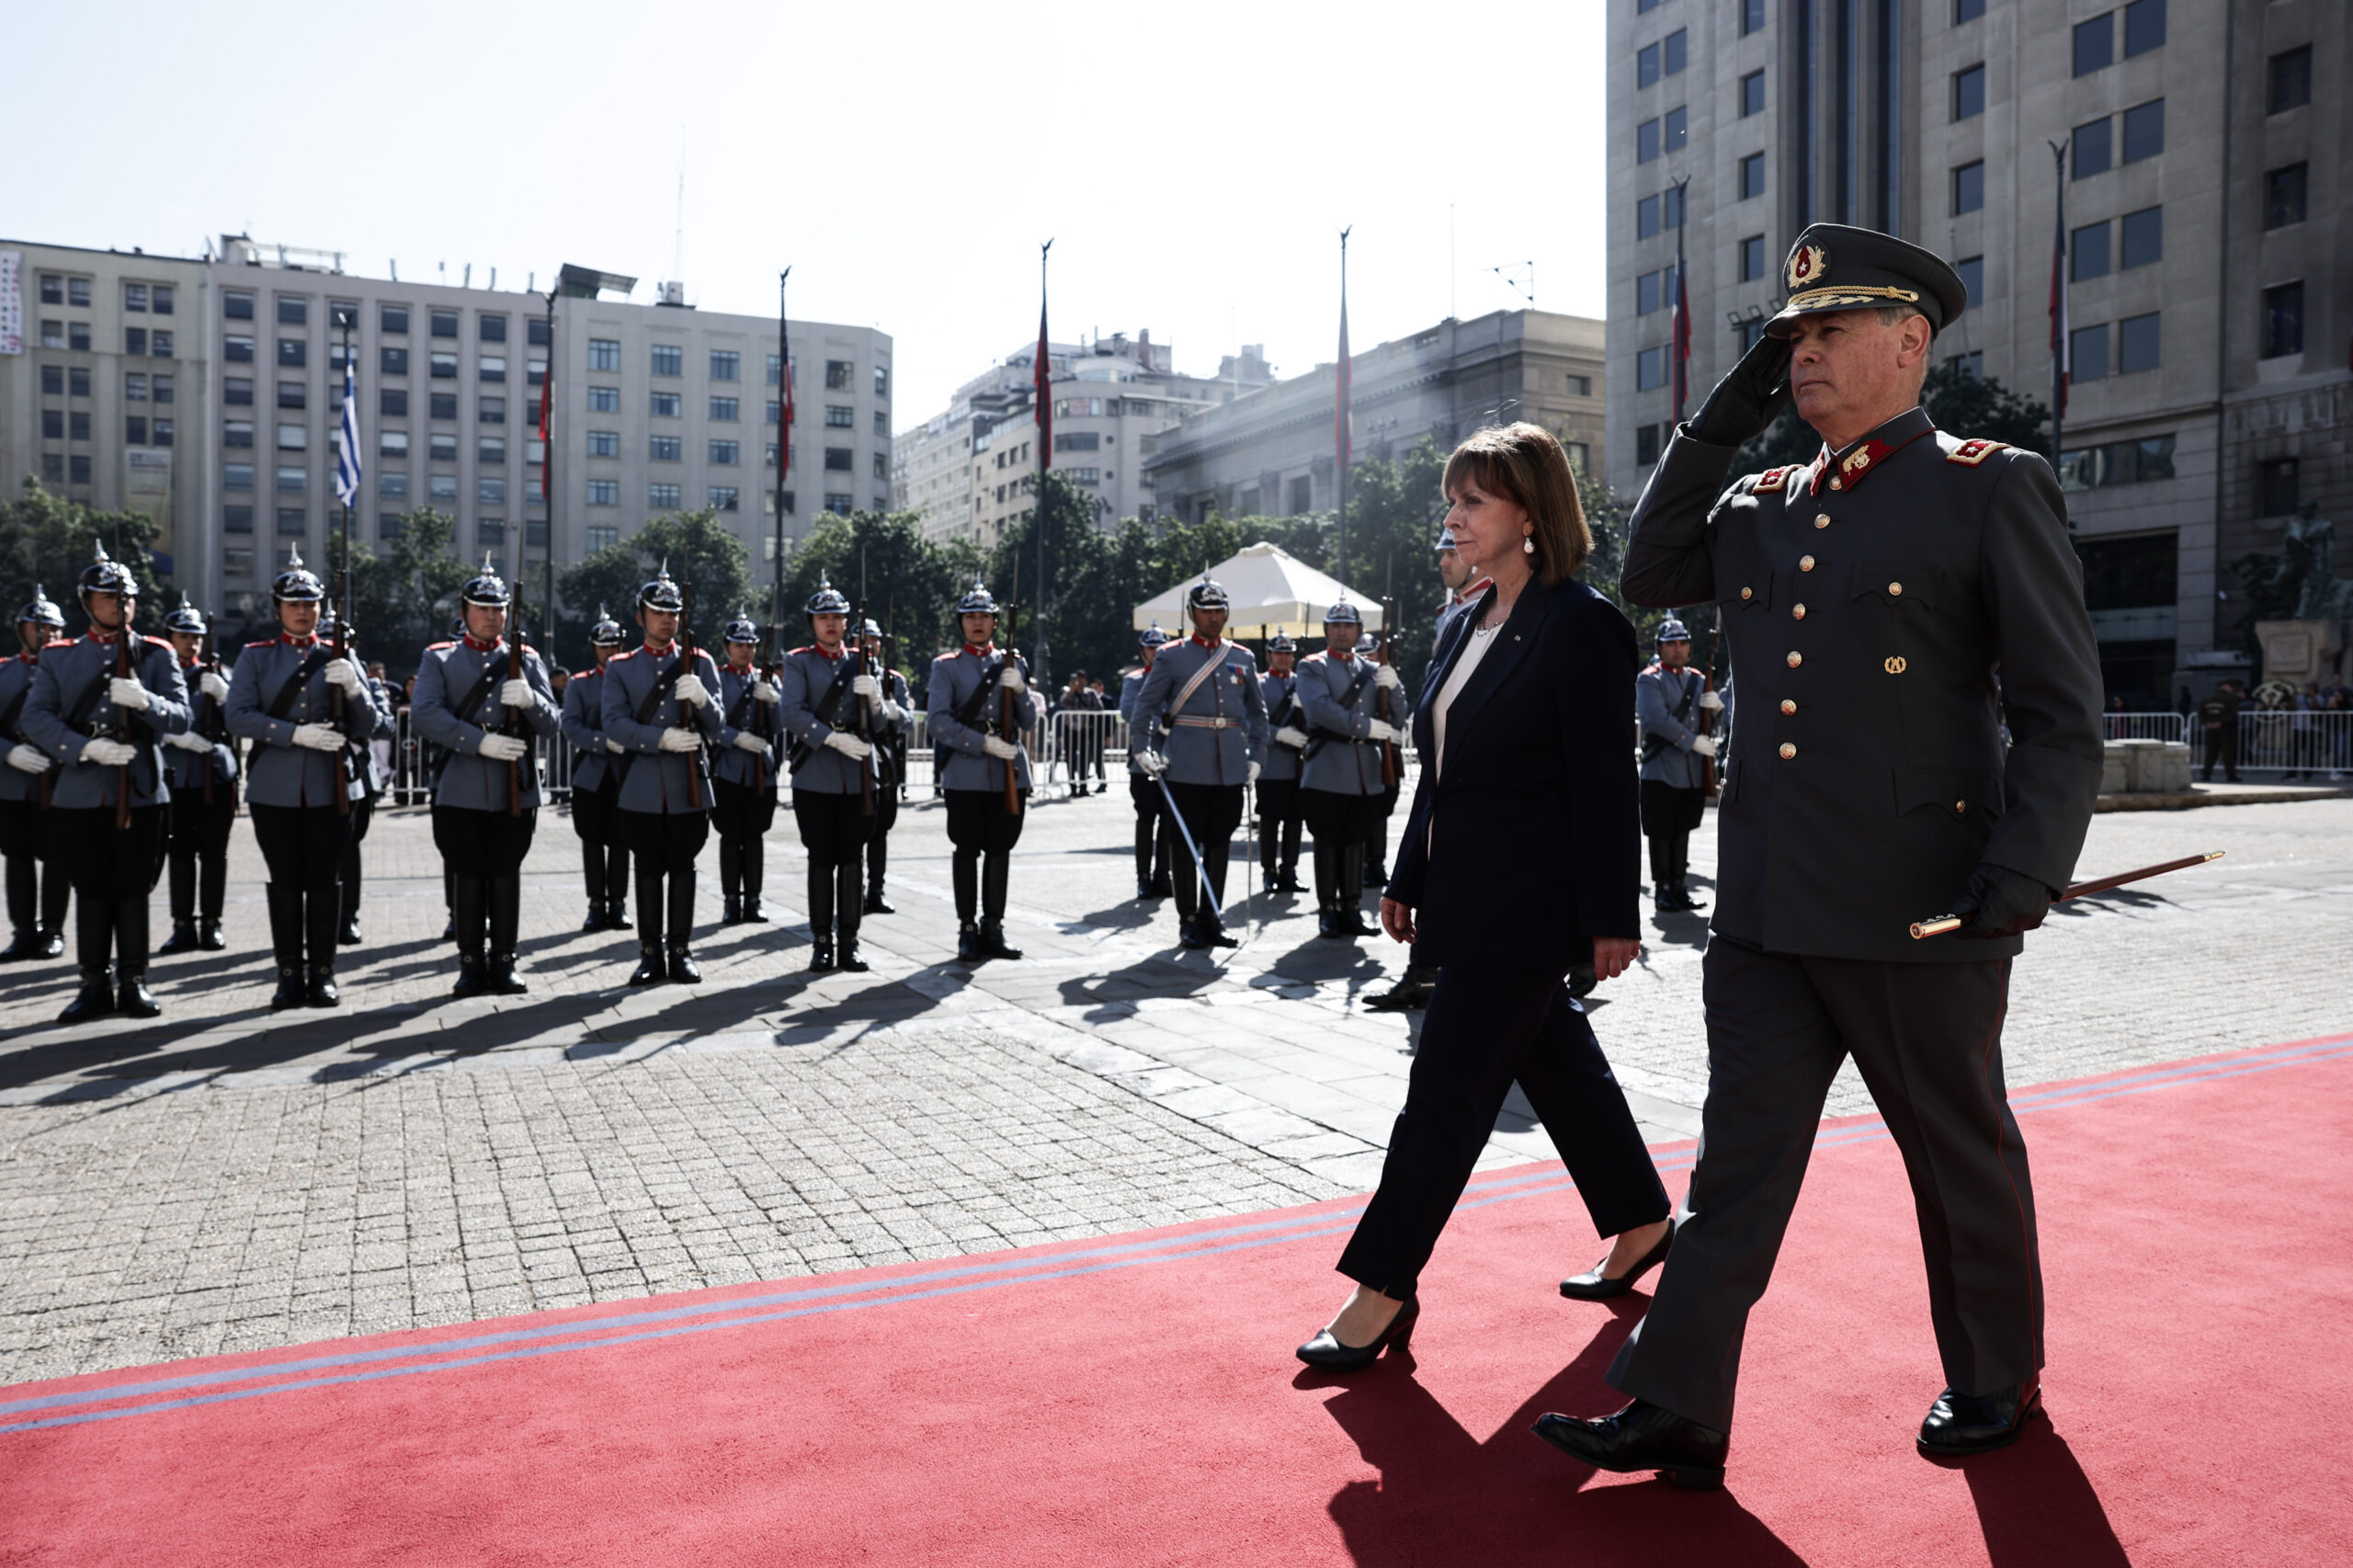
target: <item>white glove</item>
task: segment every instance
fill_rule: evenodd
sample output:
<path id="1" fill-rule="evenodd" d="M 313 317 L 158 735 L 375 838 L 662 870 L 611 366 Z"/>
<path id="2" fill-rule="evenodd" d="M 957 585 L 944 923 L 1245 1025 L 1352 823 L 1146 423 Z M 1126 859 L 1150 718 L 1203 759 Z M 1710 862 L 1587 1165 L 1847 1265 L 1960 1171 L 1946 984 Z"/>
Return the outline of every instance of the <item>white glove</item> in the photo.
<path id="1" fill-rule="evenodd" d="M 777 704 L 780 702 L 780 692 L 776 686 L 764 679 L 754 681 L 752 691 L 755 699 L 763 703 Z"/>
<path id="2" fill-rule="evenodd" d="M 608 736 L 605 740 L 605 745 L 608 751 L 612 754 L 626 754 L 627 748 L 619 739 Z"/>
<path id="3" fill-rule="evenodd" d="M 987 756 L 1002 760 L 1010 761 L 1018 756 L 1018 746 L 999 737 L 991 735 L 983 738 L 983 748 Z"/>
<path id="4" fill-rule="evenodd" d="M 217 673 L 208 670 L 199 676 L 199 687 L 202 694 L 217 702 L 225 702 L 229 693 L 229 683 Z"/>
<path id="5" fill-rule="evenodd" d="M 1000 678 L 1005 688 L 1017 695 L 1026 691 L 1026 680 L 1018 668 L 1008 665 L 1002 673 Z"/>
<path id="6" fill-rule="evenodd" d="M 1148 748 L 1134 753 L 1134 759 L 1139 768 L 1149 777 L 1158 778 L 1165 771 L 1168 764 L 1165 756 Z"/>
<path id="7" fill-rule="evenodd" d="M 1374 741 L 1387 743 L 1400 740 L 1400 733 L 1397 727 L 1376 718 L 1368 720 L 1368 738 Z"/>
<path id="8" fill-rule="evenodd" d="M 129 764 L 135 755 L 135 748 L 127 743 L 94 738 L 85 744 L 80 756 L 81 762 L 104 767 L 120 767 Z"/>
<path id="9" fill-rule="evenodd" d="M 1296 748 L 1304 748 L 1310 738 L 1299 729 L 1288 725 L 1276 730 L 1274 738 L 1277 742 Z"/>
<path id="10" fill-rule="evenodd" d="M 700 735 L 695 730 L 681 728 L 665 728 L 662 733 L 659 747 L 662 751 L 675 753 L 689 753 L 699 750 L 702 744 Z"/>
<path id="11" fill-rule="evenodd" d="M 1712 689 L 1703 691 L 1698 699 L 1698 704 L 1700 708 L 1712 711 L 1719 711 L 1723 709 L 1724 703 L 1720 694 Z"/>
<path id="12" fill-rule="evenodd" d="M 1689 750 L 1702 756 L 1712 758 L 1718 754 L 1719 743 L 1715 737 L 1709 735 L 1700 735 L 1694 738 L 1691 742 Z"/>
<path id="13" fill-rule="evenodd" d="M 166 734 L 162 737 L 164 744 L 194 753 L 208 753 L 211 751 L 213 743 L 199 733 L 191 731 Z"/>
<path id="14" fill-rule="evenodd" d="M 362 676 L 357 666 L 347 659 L 336 658 L 329 661 L 321 672 L 328 683 L 341 687 L 347 692 L 357 696 L 362 687 Z"/>
<path id="15" fill-rule="evenodd" d="M 7 765 L 28 774 L 38 775 L 47 772 L 53 766 L 52 761 L 47 755 L 30 744 L 21 743 L 13 746 L 6 755 Z"/>
<path id="16" fill-rule="evenodd" d="M 499 701 L 502 706 L 513 709 L 529 709 L 536 706 L 536 693 L 528 681 L 520 677 L 506 680 L 500 687 Z"/>
<path id="17" fill-rule="evenodd" d="M 303 723 L 296 726 L 292 743 L 298 746 L 323 751 L 335 751 L 341 747 L 344 738 L 342 733 L 334 726 L 326 723 Z"/>
<path id="18" fill-rule="evenodd" d="M 1402 678 L 1393 665 L 1384 664 L 1378 666 L 1375 680 L 1376 687 L 1394 690 L 1402 688 Z"/>
<path id="19" fill-rule="evenodd" d="M 135 678 L 117 676 L 109 680 L 109 699 L 117 709 L 132 711 L 146 710 L 150 705 L 149 694 Z"/>
<path id="20" fill-rule="evenodd" d="M 1259 777 L 1261 770 L 1261 765 L 1255 760 L 1247 763 L 1246 767 L 1245 784 L 1255 786 Z"/>
<path id="21" fill-rule="evenodd" d="M 877 699 L 880 695 L 880 687 L 875 678 L 870 674 L 861 674 L 852 678 L 850 689 L 853 695 L 862 699 Z"/>
<path id="22" fill-rule="evenodd" d="M 484 734 L 478 749 L 482 757 L 494 762 L 512 762 L 520 760 L 529 749 L 522 738 L 492 733 Z"/>
<path id="23" fill-rule="evenodd" d="M 675 694 L 679 701 L 694 703 L 699 705 L 709 702 L 709 692 L 698 676 L 692 674 L 680 675 L 676 682 Z"/>
<path id="24" fill-rule="evenodd" d="M 749 732 L 739 732 L 732 744 L 738 749 L 750 753 L 765 753 L 768 748 L 767 741 L 763 737 Z"/>
<path id="25" fill-rule="evenodd" d="M 886 722 L 895 725 L 904 722 L 906 710 L 892 701 L 885 700 L 881 707 L 881 712 Z"/>
<path id="26" fill-rule="evenodd" d="M 847 732 L 835 730 L 830 733 L 824 744 L 828 747 L 841 753 L 855 761 L 864 761 L 870 756 L 873 749 L 870 744 Z"/>

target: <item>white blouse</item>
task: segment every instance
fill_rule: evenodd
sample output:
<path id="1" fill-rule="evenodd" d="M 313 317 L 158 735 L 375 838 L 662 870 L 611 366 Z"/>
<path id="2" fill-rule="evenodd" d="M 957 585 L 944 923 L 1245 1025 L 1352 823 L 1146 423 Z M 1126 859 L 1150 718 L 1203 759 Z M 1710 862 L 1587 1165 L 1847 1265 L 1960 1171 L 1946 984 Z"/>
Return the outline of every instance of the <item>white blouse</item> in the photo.
<path id="1" fill-rule="evenodd" d="M 1445 755 L 1448 719 L 1450 707 L 1492 646 L 1504 622 L 1499 621 L 1493 627 L 1474 627 L 1438 694 L 1433 714 L 1435 747 L 1434 777 L 1441 776 Z"/>

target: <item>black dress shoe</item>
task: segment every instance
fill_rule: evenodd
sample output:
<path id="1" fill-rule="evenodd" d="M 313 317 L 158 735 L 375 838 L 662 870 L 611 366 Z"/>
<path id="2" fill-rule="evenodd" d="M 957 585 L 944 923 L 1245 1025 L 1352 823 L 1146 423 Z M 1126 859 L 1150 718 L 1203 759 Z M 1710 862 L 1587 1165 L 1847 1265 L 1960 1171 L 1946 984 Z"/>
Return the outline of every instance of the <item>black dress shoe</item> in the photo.
<path id="1" fill-rule="evenodd" d="M 75 995 L 57 1019 L 62 1024 L 76 1024 L 111 1016 L 115 1006 L 110 971 L 103 968 L 96 971 L 84 970 Z"/>
<path id="2" fill-rule="evenodd" d="M 1434 988 L 1415 982 L 1402 982 L 1392 990 L 1366 999 L 1364 1006 L 1370 1010 L 1386 1012 L 1414 1010 L 1426 1006 Z"/>
<path id="3" fill-rule="evenodd" d="M 831 972 L 836 968 L 835 949 L 831 940 L 820 940 L 813 941 L 810 960 L 805 969 L 810 972 Z"/>
<path id="4" fill-rule="evenodd" d="M 1270 891 L 1290 894 L 1298 894 L 1305 891 L 1293 871 L 1284 870 L 1273 884 Z"/>
<path id="5" fill-rule="evenodd" d="M 13 939 L 7 948 L 0 950 L 0 963 L 28 961 L 41 956 L 42 934 L 37 930 L 28 931 L 20 929 L 16 932 Z"/>
<path id="6" fill-rule="evenodd" d="M 314 1008 L 333 1008 L 340 1006 L 341 997 L 331 970 L 313 966 L 310 969 L 303 1005 Z"/>
<path id="7" fill-rule="evenodd" d="M 1374 937 L 1380 935 L 1380 930 L 1365 922 L 1360 912 L 1353 908 L 1336 912 L 1335 920 L 1337 936 L 1352 940 Z"/>
<path id="8" fill-rule="evenodd" d="M 1210 947 L 1213 944 L 1204 931 L 1202 923 L 1197 920 L 1180 922 L 1179 939 L 1180 946 L 1188 949 L 1199 950 Z"/>
<path id="9" fill-rule="evenodd" d="M 49 930 L 42 934 L 40 949 L 34 956 L 40 960 L 53 960 L 63 956 L 65 949 L 65 941 L 62 930 Z"/>
<path id="10" fill-rule="evenodd" d="M 609 906 L 602 929 L 623 932 L 632 929 L 632 924 L 623 904 L 617 903 Z"/>
<path id="11" fill-rule="evenodd" d="M 1151 896 L 1156 898 L 1170 898 L 1174 896 L 1174 889 L 1172 878 L 1167 874 L 1154 877 L 1150 883 Z"/>
<path id="12" fill-rule="evenodd" d="M 459 975 L 450 994 L 453 998 L 464 999 L 489 994 L 491 988 L 488 968 L 481 955 L 461 956 Z"/>
<path id="13" fill-rule="evenodd" d="M 730 926 L 740 923 L 743 919 L 739 896 L 730 895 L 722 899 L 722 911 L 719 923 L 723 926 Z"/>
<path id="14" fill-rule="evenodd" d="M 155 949 L 156 956 L 169 956 L 198 949 L 199 945 L 194 922 L 175 920 L 171 934 L 167 940 Z"/>
<path id="15" fill-rule="evenodd" d="M 1159 896 L 1155 892 L 1154 885 L 1149 879 L 1138 881 L 1135 897 L 1139 901 L 1148 901 Z"/>
<path id="16" fill-rule="evenodd" d="M 984 919 L 980 927 L 980 949 L 982 956 L 992 959 L 1018 960 L 1023 956 L 1022 950 L 1012 947 L 1006 942 L 1000 921 Z"/>
<path id="17" fill-rule="evenodd" d="M 667 966 L 669 977 L 674 982 L 691 984 L 699 983 L 702 978 L 701 972 L 689 949 L 682 944 L 669 947 Z"/>
<path id="18" fill-rule="evenodd" d="M 662 984 L 668 977 L 662 949 L 654 943 L 641 944 L 641 961 L 626 983 L 633 988 Z"/>
<path id="19" fill-rule="evenodd" d="M 517 959 L 514 953 L 494 954 L 489 962 L 489 988 L 494 994 L 510 995 L 529 994 L 529 984 L 517 974 Z"/>
<path id="20" fill-rule="evenodd" d="M 957 957 L 960 961 L 973 961 L 983 958 L 977 925 L 966 921 L 960 926 L 958 939 Z"/>
<path id="21" fill-rule="evenodd" d="M 153 1018 L 160 1016 L 163 1010 L 145 983 L 143 971 L 121 974 L 118 981 L 117 1010 L 121 1016 L 142 1018 Z"/>
<path id="22" fill-rule="evenodd" d="M 897 913 L 895 908 L 888 904 L 880 891 L 869 892 L 863 903 L 863 913 L 869 915 L 890 915 Z"/>
<path id="23" fill-rule="evenodd" d="M 1551 1413 L 1540 1416 L 1532 1428 L 1537 1437 L 1576 1460 L 1600 1470 L 1624 1473 L 1655 1471 L 1675 1485 L 1695 1488 L 1717 1488 L 1722 1483 L 1728 1436 L 1638 1399 L 1613 1415 L 1587 1421 Z"/>
<path id="24" fill-rule="evenodd" d="M 1406 1351 L 1418 1317 L 1418 1298 L 1408 1298 L 1381 1335 L 1367 1346 L 1353 1348 L 1339 1342 L 1327 1327 L 1295 1350 L 1299 1359 L 1312 1367 L 1328 1370 L 1356 1370 L 1370 1366 L 1384 1349 Z"/>
<path id="25" fill-rule="evenodd" d="M 2020 1437 L 2027 1420 L 2040 1405 L 2039 1379 L 1982 1395 L 1959 1394 L 1948 1387 L 1933 1404 L 1920 1429 L 1916 1444 L 1923 1454 L 1938 1457 L 1960 1457 L 1992 1451 L 2010 1445 Z"/>
<path id="26" fill-rule="evenodd" d="M 756 896 L 745 900 L 742 916 L 744 923 L 770 924 L 770 917 L 766 914 L 762 901 Z"/>
<path id="27" fill-rule="evenodd" d="M 364 943 L 364 937 L 356 915 L 343 920 L 336 938 L 339 946 L 357 946 Z"/>
<path id="28" fill-rule="evenodd" d="M 202 948 L 208 950 L 225 950 L 227 945 L 219 919 L 206 919 L 201 922 L 199 940 Z"/>
<path id="29" fill-rule="evenodd" d="M 1609 1299 L 1628 1293 L 1646 1272 L 1663 1263 L 1672 1246 L 1675 1232 L 1671 1223 L 1662 1238 L 1624 1274 L 1614 1278 L 1606 1275 L 1607 1256 L 1586 1273 L 1561 1280 L 1559 1287 L 1560 1295 L 1568 1299 L 1591 1301 Z"/>
<path id="30" fill-rule="evenodd" d="M 605 908 L 600 902 L 592 901 L 588 906 L 586 916 L 580 929 L 585 933 L 597 932 L 608 928 L 608 919 Z"/>
<path id="31" fill-rule="evenodd" d="M 301 965 L 288 966 L 282 965 L 278 968 L 278 984 L 268 1005 L 273 1011 L 305 1006 L 306 984 L 304 971 Z"/>
<path id="32" fill-rule="evenodd" d="M 1238 941 L 1227 935 L 1220 921 L 1215 916 L 1205 915 L 1198 921 L 1198 932 L 1203 938 L 1207 946 L 1230 949 L 1239 948 Z"/>
<path id="33" fill-rule="evenodd" d="M 845 938 L 840 944 L 838 958 L 838 969 L 847 972 L 870 972 L 870 966 L 860 955 L 858 944 L 854 939 Z"/>

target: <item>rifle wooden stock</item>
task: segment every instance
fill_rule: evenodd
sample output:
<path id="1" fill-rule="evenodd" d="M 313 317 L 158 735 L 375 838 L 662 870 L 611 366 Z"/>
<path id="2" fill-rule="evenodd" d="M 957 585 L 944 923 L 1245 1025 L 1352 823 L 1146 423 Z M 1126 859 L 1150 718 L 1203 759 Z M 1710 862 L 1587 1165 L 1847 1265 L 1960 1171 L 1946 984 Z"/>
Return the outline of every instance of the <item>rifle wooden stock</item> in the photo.
<path id="1" fill-rule="evenodd" d="M 208 673 L 217 673 L 218 665 L 217 649 L 214 634 L 208 629 L 202 642 L 200 665 Z M 209 806 L 214 803 L 214 782 L 211 757 L 208 755 L 203 772 L 203 802 Z M 210 740 L 210 723 L 199 726 L 199 733 Z M 200 704 L 210 704 L 211 699 L 202 694 L 200 685 L 196 700 Z"/>
<path id="2" fill-rule="evenodd" d="M 852 695 L 858 718 L 855 733 L 869 745 L 868 755 L 860 763 L 862 814 L 870 818 L 876 813 L 874 781 L 874 729 L 866 698 Z M 870 670 L 863 632 L 867 612 L 865 601 L 861 599 L 856 608 L 854 625 L 858 629 L 855 655 L 858 661 L 853 677 L 867 675 Z"/>
<path id="3" fill-rule="evenodd" d="M 681 608 L 677 642 L 679 662 L 677 675 L 692 674 L 691 662 L 695 649 L 690 625 L 693 598 L 691 577 L 691 557 L 689 551 L 682 563 L 681 583 Z M 701 810 L 704 805 L 700 776 L 703 757 L 699 750 L 688 755 L 688 797 L 691 809 Z M 716 700 L 716 692 L 705 694 L 710 700 Z"/>
<path id="4" fill-rule="evenodd" d="M 1017 608 L 1009 602 L 1006 608 L 1006 639 L 999 677 L 999 734 L 1017 748 L 1020 730 L 1017 699 L 1004 683 L 1004 673 L 1016 667 L 1012 637 Z M 1009 815 L 1019 815 L 1022 810 L 1017 783 L 1017 756 L 1005 759 L 1004 807 Z"/>
<path id="5" fill-rule="evenodd" d="M 133 673 L 130 650 L 133 632 L 131 612 L 131 601 L 119 596 L 117 602 L 123 614 L 116 642 L 115 675 L 119 678 L 130 678 Z M 128 829 L 131 823 L 131 768 L 127 763 L 117 767 L 115 826 L 119 831 Z M 124 737 L 128 737 L 130 726 L 127 719 L 121 725 Z"/>
<path id="6" fill-rule="evenodd" d="M 350 815 L 349 788 L 351 782 L 347 737 L 337 748 L 335 760 L 335 808 L 338 815 Z M 338 568 L 331 596 L 337 608 L 335 636 L 331 643 L 332 655 L 338 660 L 347 660 L 348 651 L 347 619 L 341 610 L 345 587 L 344 572 Z M 344 690 L 338 686 L 329 682 L 328 692 L 330 721 L 340 733 L 344 721 Z"/>

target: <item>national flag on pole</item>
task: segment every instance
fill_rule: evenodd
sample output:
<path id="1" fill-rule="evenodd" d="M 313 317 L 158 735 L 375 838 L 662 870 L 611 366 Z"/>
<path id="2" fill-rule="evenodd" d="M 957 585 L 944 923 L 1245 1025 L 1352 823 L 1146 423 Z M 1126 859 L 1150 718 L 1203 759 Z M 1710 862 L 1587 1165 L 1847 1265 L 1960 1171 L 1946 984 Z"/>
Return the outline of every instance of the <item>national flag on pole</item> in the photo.
<path id="1" fill-rule="evenodd" d="M 1335 421 L 1335 450 L 1339 472 L 1344 474 L 1350 465 L 1352 457 L 1352 359 L 1349 346 L 1346 296 L 1344 290 L 1341 304 L 1336 370 Z"/>
<path id="2" fill-rule="evenodd" d="M 2072 369 L 2066 270 L 2066 238 L 2063 197 L 2055 228 L 2050 298 L 2051 347 L 2053 358 L 2053 390 L 2054 415 L 2064 418 Z"/>
<path id="3" fill-rule="evenodd" d="M 551 491 L 550 483 L 551 454 L 551 408 L 553 397 L 552 352 L 551 348 L 549 364 L 543 372 L 539 404 L 538 437 L 541 452 L 540 495 L 544 504 L 551 504 Z"/>
<path id="4" fill-rule="evenodd" d="M 1052 416 L 1051 402 L 1051 373 L 1046 302 L 1041 290 L 1040 324 L 1033 368 L 1033 396 L 1036 422 L 1039 431 L 1039 466 L 1041 471 L 1050 465 L 1052 437 Z"/>
<path id="5" fill-rule="evenodd" d="M 338 501 L 347 508 L 355 507 L 362 481 L 362 470 L 358 451 L 358 426 L 356 403 L 356 384 L 352 364 L 347 357 L 345 383 L 341 408 L 337 461 L 335 486 Z"/>

